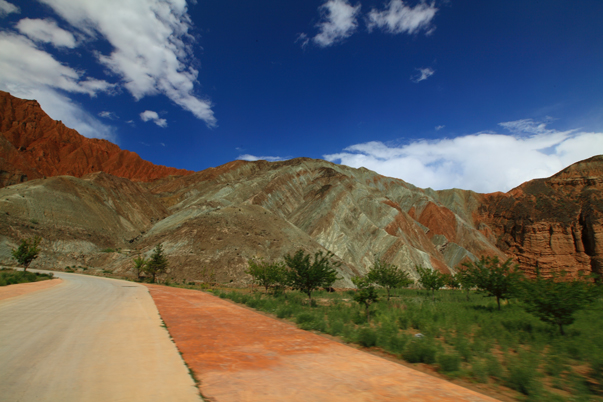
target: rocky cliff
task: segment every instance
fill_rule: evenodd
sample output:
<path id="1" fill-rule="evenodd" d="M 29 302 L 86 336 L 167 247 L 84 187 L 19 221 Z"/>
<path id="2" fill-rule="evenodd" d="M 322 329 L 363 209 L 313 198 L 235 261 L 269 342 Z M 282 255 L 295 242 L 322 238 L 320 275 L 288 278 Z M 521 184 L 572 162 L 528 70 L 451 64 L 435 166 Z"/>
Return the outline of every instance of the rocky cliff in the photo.
<path id="1" fill-rule="evenodd" d="M 107 140 L 91 139 L 82 136 L 73 129 L 68 128 L 59 121 L 52 120 L 41 108 L 37 101 L 15 98 L 8 93 L 0 91 L 0 187 L 23 182 L 32 179 L 62 175 L 81 177 L 89 173 L 100 171 L 135 181 L 146 181 L 171 175 L 182 175 L 191 174 L 191 171 L 155 165 L 142 159 L 135 153 L 121 149 Z"/>
<path id="2" fill-rule="evenodd" d="M 330 250 L 342 264 L 338 286 L 352 286 L 350 276 L 366 273 L 377 257 L 399 266 L 415 278 L 417 265 L 452 273 L 459 264 L 487 255 L 514 258 L 529 275 L 538 267 L 546 275 L 563 270 L 573 274 L 603 271 L 602 199 L 603 155 L 573 165 L 548 179 L 533 180 L 507 193 L 482 194 L 458 189 L 439 191 L 418 188 L 401 180 L 385 177 L 363 168 L 355 169 L 321 160 L 302 158 L 276 163 L 236 161 L 195 173 L 152 165 L 106 141 L 86 139 L 43 114 L 35 101 L 24 101 L 4 95 L 2 108 L 12 115 L 2 115 L 1 156 L 0 165 L 5 183 L 19 183 L 0 189 L 0 263 L 11 263 L 10 250 L 22 238 L 38 235 L 44 238 L 42 256 L 33 264 L 47 268 L 74 266 L 129 273 L 137 253 L 149 255 L 156 244 L 162 243 L 172 267 L 169 276 L 175 280 L 214 280 L 243 284 L 250 279 L 244 272 L 249 258 L 259 256 L 273 261 L 302 247 L 309 252 Z"/>

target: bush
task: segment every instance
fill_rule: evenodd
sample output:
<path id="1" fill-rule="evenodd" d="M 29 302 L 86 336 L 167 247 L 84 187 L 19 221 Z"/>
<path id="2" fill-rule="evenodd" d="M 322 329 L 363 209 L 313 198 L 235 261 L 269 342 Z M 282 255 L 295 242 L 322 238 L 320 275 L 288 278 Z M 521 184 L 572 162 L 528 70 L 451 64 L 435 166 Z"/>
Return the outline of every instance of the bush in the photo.
<path id="1" fill-rule="evenodd" d="M 370 328 L 364 327 L 365 328 L 361 328 L 358 334 L 358 343 L 365 347 L 372 347 L 376 345 L 377 343 L 377 334 L 374 330 Z"/>
<path id="2" fill-rule="evenodd" d="M 419 340 L 414 340 L 408 343 L 402 355 L 405 360 L 410 363 L 422 363 L 431 364 L 435 363 L 437 350 L 433 343 L 424 339 Z"/>
<path id="3" fill-rule="evenodd" d="M 461 358 L 458 354 L 443 354 L 438 357 L 438 361 L 440 368 L 441 372 L 449 373 L 459 371 L 460 368 Z"/>
<path id="4" fill-rule="evenodd" d="M 530 358 L 526 358 L 526 356 L 521 356 L 517 359 L 512 359 L 507 365 L 508 373 L 505 382 L 508 387 L 513 389 L 526 395 L 533 395 L 539 391 L 539 385 L 536 378 L 537 376 L 537 366 Z"/>

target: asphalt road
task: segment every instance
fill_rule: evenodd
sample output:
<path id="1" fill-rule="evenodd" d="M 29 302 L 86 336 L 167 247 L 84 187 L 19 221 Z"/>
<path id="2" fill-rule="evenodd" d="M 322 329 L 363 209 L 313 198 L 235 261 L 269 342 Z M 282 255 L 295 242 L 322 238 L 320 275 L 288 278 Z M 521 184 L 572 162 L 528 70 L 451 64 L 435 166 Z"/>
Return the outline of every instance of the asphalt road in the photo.
<path id="1" fill-rule="evenodd" d="M 22 402 L 37 401 L 100 401 L 104 402 L 201 401 L 200 396 L 177 349 L 162 324 L 156 307 L 146 287 L 131 282 L 55 272 L 64 282 L 52 288 L 0 301 L 0 401 Z"/>

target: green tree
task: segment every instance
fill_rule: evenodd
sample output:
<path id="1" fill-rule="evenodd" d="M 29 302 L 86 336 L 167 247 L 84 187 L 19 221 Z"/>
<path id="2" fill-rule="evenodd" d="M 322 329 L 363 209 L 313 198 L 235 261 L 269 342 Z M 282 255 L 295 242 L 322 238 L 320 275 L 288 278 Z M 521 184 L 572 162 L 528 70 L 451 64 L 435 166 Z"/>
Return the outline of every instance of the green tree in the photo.
<path id="1" fill-rule="evenodd" d="M 301 248 L 292 257 L 288 254 L 284 256 L 285 263 L 290 268 L 289 275 L 289 283 L 292 287 L 305 293 L 309 296 L 310 304 L 312 303 L 311 292 L 319 288 L 330 287 L 338 279 L 336 269 L 342 264 L 330 260 L 334 255 L 330 251 L 325 254 L 321 251 L 315 253 L 312 262 L 310 254 L 305 254 Z"/>
<path id="2" fill-rule="evenodd" d="M 142 256 L 138 255 L 139 256 L 133 259 L 135 273 L 138 280 L 141 280 L 141 274 L 145 272 L 148 261 Z"/>
<path id="3" fill-rule="evenodd" d="M 288 275 L 286 267 L 282 262 L 269 263 L 261 259 L 249 259 L 248 262 L 249 267 L 246 273 L 252 276 L 255 283 L 266 288 L 266 293 L 271 287 L 275 294 L 282 290 L 287 285 L 288 279 Z"/>
<path id="4" fill-rule="evenodd" d="M 162 244 L 158 244 L 153 251 L 153 253 L 149 259 L 146 264 L 145 272 L 152 276 L 152 283 L 155 283 L 156 277 L 157 276 L 167 272 L 168 262 L 166 258 L 163 253 L 164 252 Z"/>
<path id="5" fill-rule="evenodd" d="M 386 289 L 387 296 L 387 300 L 389 303 L 391 289 L 406 287 L 414 282 L 406 271 L 401 271 L 396 265 L 385 263 L 378 258 L 367 275 L 368 280 Z"/>
<path id="6" fill-rule="evenodd" d="M 24 268 L 24 273 L 25 273 L 30 264 L 38 257 L 39 251 L 39 244 L 41 240 L 40 236 L 36 236 L 28 239 L 22 239 L 21 243 L 17 249 L 12 249 L 11 253 L 13 258 Z"/>
<path id="7" fill-rule="evenodd" d="M 499 261 L 498 257 L 490 257 L 482 256 L 481 260 L 474 262 L 465 264 L 467 270 L 479 292 L 486 293 L 487 296 L 496 298 L 498 309 L 501 310 L 500 299 L 508 299 L 516 293 L 518 289 L 519 282 L 522 276 L 519 270 L 517 264 L 513 265 L 511 259 L 506 260 L 503 264 Z"/>
<path id="8" fill-rule="evenodd" d="M 578 311 L 587 307 L 597 299 L 600 289 L 592 282 L 583 277 L 571 280 L 567 278 L 565 273 L 558 275 L 554 275 L 550 278 L 545 279 L 541 277 L 539 272 L 537 272 L 537 278 L 524 280 L 522 286 L 524 291 L 522 294 L 523 307 L 529 312 L 544 322 L 558 326 L 561 335 L 565 335 L 564 327 L 573 323 L 575 319 L 574 314 Z"/>
<path id="9" fill-rule="evenodd" d="M 467 301 L 469 301 L 469 294 L 470 290 L 476 286 L 475 281 L 470 269 L 467 265 L 469 263 L 464 263 L 461 267 L 457 267 L 457 272 L 454 276 L 454 278 L 459 285 L 460 288 L 465 292 Z"/>
<path id="10" fill-rule="evenodd" d="M 352 278 L 352 282 L 357 286 L 357 290 L 353 297 L 356 302 L 360 304 L 365 306 L 365 311 L 367 320 L 370 324 L 370 307 L 372 303 L 378 301 L 378 296 L 373 282 L 370 278 L 366 277 L 361 277 L 357 276 Z"/>
<path id="11" fill-rule="evenodd" d="M 419 275 L 419 279 L 418 281 L 424 289 L 432 291 L 432 295 L 435 301 L 435 291 L 445 286 L 445 275 L 434 269 L 423 268 L 422 266 L 417 266 L 416 269 Z"/>

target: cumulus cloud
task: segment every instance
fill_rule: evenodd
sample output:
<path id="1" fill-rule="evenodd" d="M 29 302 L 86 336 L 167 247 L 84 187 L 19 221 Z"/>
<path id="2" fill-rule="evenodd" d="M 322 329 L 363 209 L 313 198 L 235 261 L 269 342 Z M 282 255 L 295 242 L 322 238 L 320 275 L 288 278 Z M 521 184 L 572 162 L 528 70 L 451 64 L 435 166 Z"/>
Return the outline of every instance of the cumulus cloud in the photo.
<path id="1" fill-rule="evenodd" d="M 62 120 L 66 125 L 89 137 L 115 140 L 115 133 L 113 128 L 103 124 L 87 112 L 78 104 L 73 102 L 60 91 L 86 94 L 94 97 L 100 92 L 108 92 L 112 90 L 114 85 L 102 80 L 86 77 L 83 72 L 75 70 L 60 63 L 48 53 L 38 48 L 36 44 L 23 35 L 4 32 L 0 32 L 0 89 L 10 92 L 14 96 L 31 99 L 37 99 L 45 111 L 53 118 Z"/>
<path id="2" fill-rule="evenodd" d="M 16 6 L 11 3 L 10 3 L 5 0 L 0 0 L 0 18 L 12 13 L 20 13 L 20 9 Z"/>
<path id="3" fill-rule="evenodd" d="M 418 68 L 418 73 L 412 76 L 411 75 L 411 80 L 415 83 L 421 82 L 421 81 L 425 80 L 434 74 L 435 72 L 434 70 L 428 67 L 426 68 Z"/>
<path id="4" fill-rule="evenodd" d="M 361 5 L 351 6 L 347 0 L 329 0 L 318 8 L 321 15 L 321 19 L 317 26 L 319 30 L 318 34 L 312 38 L 312 41 L 320 47 L 327 47 L 342 41 L 352 35 L 358 26 L 357 18 L 360 11 Z M 302 41 L 302 48 L 308 43 L 307 37 L 304 33 L 299 35 L 298 40 Z"/>
<path id="5" fill-rule="evenodd" d="M 512 134 L 480 133 L 435 141 L 419 140 L 406 145 L 397 146 L 375 141 L 353 145 L 336 154 L 324 155 L 325 159 L 354 167 L 365 167 L 387 176 L 396 177 L 423 188 L 430 187 L 436 189 L 458 188 L 469 189 L 480 192 L 508 191 L 526 181 L 536 178 L 548 177 L 571 164 L 598 154 L 603 154 L 603 133 L 568 131 L 558 131 L 546 128 L 545 124 L 526 119 L 513 122 L 500 123 L 503 127 L 513 130 Z"/>
<path id="6" fill-rule="evenodd" d="M 111 111 L 102 111 L 98 113 L 98 116 L 111 120 L 118 120 L 119 118 L 116 113 L 115 113 Z"/>
<path id="7" fill-rule="evenodd" d="M 251 161 L 265 160 L 271 162 L 282 161 L 288 159 L 286 158 L 270 156 L 256 156 L 248 154 L 243 154 L 245 155 L 241 155 L 236 159 L 240 160 Z"/>
<path id="8" fill-rule="evenodd" d="M 137 99 L 150 95 L 163 94 L 178 105 L 194 114 L 198 118 L 204 120 L 208 126 L 215 126 L 216 122 L 210 101 L 201 98 L 195 95 L 194 86 L 197 81 L 198 70 L 191 66 L 193 55 L 192 44 L 193 38 L 189 33 L 192 24 L 187 12 L 187 5 L 185 0 L 152 0 L 140 1 L 104 0 L 39 0 L 49 6 L 58 14 L 76 28 L 92 37 L 101 36 L 111 44 L 113 51 L 108 55 L 98 53 L 98 60 L 123 80 L 125 88 Z"/>
<path id="9" fill-rule="evenodd" d="M 19 21 L 16 27 L 22 34 L 26 35 L 31 39 L 37 42 L 41 42 L 50 43 L 56 47 L 61 47 L 72 48 L 76 47 L 76 41 L 74 36 L 69 32 L 64 30 L 57 26 L 56 22 L 51 20 L 34 19 L 24 18 Z"/>
<path id="10" fill-rule="evenodd" d="M 367 19 L 367 26 L 370 32 L 375 28 L 379 28 L 389 33 L 395 34 L 404 33 L 412 34 L 420 32 L 422 30 L 426 31 L 426 34 L 430 34 L 435 28 L 430 24 L 439 8 L 435 8 L 435 3 L 428 4 L 423 1 L 413 7 L 408 6 L 401 0 L 391 0 L 386 9 L 379 11 L 372 9 L 369 13 Z"/>
<path id="11" fill-rule="evenodd" d="M 167 127 L 167 123 L 166 119 L 160 119 L 158 113 L 154 111 L 146 110 L 140 114 L 141 119 L 145 122 L 150 121 L 154 122 L 157 125 L 163 128 Z"/>
<path id="12" fill-rule="evenodd" d="M 435 126 L 435 130 L 438 131 L 446 127 L 444 126 L 446 125 L 437 125 L 439 126 Z"/>

